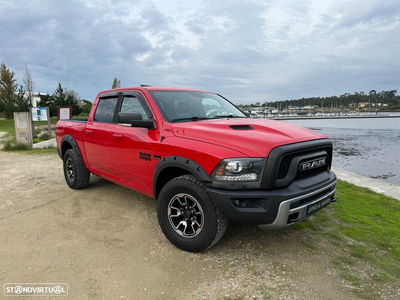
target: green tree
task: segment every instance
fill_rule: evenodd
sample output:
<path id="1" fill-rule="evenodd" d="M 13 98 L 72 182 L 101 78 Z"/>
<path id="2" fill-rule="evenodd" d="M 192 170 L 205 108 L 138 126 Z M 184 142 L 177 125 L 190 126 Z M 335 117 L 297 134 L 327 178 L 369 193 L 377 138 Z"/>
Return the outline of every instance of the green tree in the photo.
<path id="1" fill-rule="evenodd" d="M 23 86 L 21 85 L 20 85 L 17 96 L 16 95 L 15 107 L 15 111 L 18 112 L 29 112 L 29 108 L 31 107 L 31 103 L 27 97 L 26 96 L 26 92 Z"/>
<path id="2" fill-rule="evenodd" d="M 44 94 L 38 93 L 40 98 L 40 101 L 37 102 L 37 106 L 40 107 L 44 107 L 49 106 L 50 108 L 52 100 L 51 98 L 51 95 L 47 94 Z"/>
<path id="3" fill-rule="evenodd" d="M 71 95 L 68 95 L 64 103 L 66 103 L 62 106 L 71 106 L 72 108 L 72 115 L 75 116 L 80 115 L 82 111 L 82 110 L 78 103 L 79 100 L 73 99 L 75 98 Z"/>
<path id="4" fill-rule="evenodd" d="M 64 89 L 62 87 L 60 82 L 59 81 L 57 89 L 55 91 L 52 95 L 42 95 L 39 93 L 41 100 L 38 104 L 39 107 L 44 107 L 48 106 L 49 107 L 50 117 L 53 117 L 58 115 L 58 106 L 67 106 L 66 99 L 66 97 L 64 93 Z"/>
<path id="5" fill-rule="evenodd" d="M 80 104 L 81 100 L 77 92 L 73 90 L 64 89 L 59 81 L 56 91 L 51 95 L 40 95 L 41 100 L 38 105 L 41 106 L 49 106 L 50 116 L 52 117 L 58 115 L 58 106 L 72 106 L 72 115 L 75 116 L 80 115 L 82 111 Z"/>
<path id="6" fill-rule="evenodd" d="M 66 96 L 60 82 L 59 83 L 57 88 L 52 96 L 54 99 L 55 104 L 58 106 L 66 106 Z"/>
<path id="7" fill-rule="evenodd" d="M 394 107 L 396 106 L 398 102 L 396 98 L 397 90 L 390 90 L 387 94 L 388 102 L 389 100 L 389 104 L 392 108 L 396 108 Z"/>
<path id="8" fill-rule="evenodd" d="M 90 112 L 92 107 L 92 103 L 90 101 L 86 100 L 82 99 L 84 100 L 82 100 L 83 104 L 81 108 L 82 108 L 82 113 L 86 115 L 88 115 Z"/>
<path id="9" fill-rule="evenodd" d="M 18 86 L 16 79 L 14 79 L 15 73 L 9 70 L 6 66 L 4 62 L 0 65 L 0 99 L 2 100 L 3 106 L 2 104 L 5 114 L 6 118 L 12 119 L 14 110 L 15 112 L 16 93 Z"/>
<path id="10" fill-rule="evenodd" d="M 81 107 L 83 104 L 82 100 L 81 100 L 79 95 L 75 90 L 71 90 L 65 89 L 64 93 L 66 97 L 66 105 L 68 106 L 72 106 L 72 114 L 73 116 L 77 116 L 81 114 L 82 113 L 82 109 Z"/>
<path id="11" fill-rule="evenodd" d="M 120 80 L 117 80 L 119 79 L 115 77 L 113 81 L 112 88 L 112 89 L 119 88 L 121 87 L 120 82 L 121 84 Z"/>

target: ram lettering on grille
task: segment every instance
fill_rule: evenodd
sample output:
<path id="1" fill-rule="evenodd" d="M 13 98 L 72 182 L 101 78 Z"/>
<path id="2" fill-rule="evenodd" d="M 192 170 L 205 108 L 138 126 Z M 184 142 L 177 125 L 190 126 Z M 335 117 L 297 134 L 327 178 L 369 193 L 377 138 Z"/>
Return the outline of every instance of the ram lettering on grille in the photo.
<path id="1" fill-rule="evenodd" d="M 300 164 L 299 169 L 301 171 L 303 171 L 319 167 L 327 164 L 327 159 L 325 158 L 320 158 L 310 161 L 304 162 Z"/>

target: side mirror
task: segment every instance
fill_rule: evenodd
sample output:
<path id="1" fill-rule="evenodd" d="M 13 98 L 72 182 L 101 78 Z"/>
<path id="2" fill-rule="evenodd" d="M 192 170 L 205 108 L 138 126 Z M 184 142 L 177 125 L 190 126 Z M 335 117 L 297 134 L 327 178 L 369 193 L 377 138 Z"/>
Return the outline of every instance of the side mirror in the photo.
<path id="1" fill-rule="evenodd" d="M 155 124 L 153 120 L 151 119 L 142 120 L 142 115 L 139 113 L 120 113 L 122 112 L 118 113 L 118 123 L 121 124 L 129 124 L 133 127 L 141 127 L 151 129 L 155 129 Z"/>

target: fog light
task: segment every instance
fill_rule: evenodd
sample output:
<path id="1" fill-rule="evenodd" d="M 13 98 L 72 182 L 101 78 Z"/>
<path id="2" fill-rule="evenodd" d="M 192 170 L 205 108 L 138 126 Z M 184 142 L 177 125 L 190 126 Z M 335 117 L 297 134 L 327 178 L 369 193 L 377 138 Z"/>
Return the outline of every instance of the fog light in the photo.
<path id="1" fill-rule="evenodd" d="M 242 208 L 252 208 L 256 207 L 254 199 L 232 199 L 234 206 Z"/>
<path id="2" fill-rule="evenodd" d="M 239 207 L 240 205 L 240 200 L 238 199 L 234 199 L 233 202 L 235 206 Z"/>

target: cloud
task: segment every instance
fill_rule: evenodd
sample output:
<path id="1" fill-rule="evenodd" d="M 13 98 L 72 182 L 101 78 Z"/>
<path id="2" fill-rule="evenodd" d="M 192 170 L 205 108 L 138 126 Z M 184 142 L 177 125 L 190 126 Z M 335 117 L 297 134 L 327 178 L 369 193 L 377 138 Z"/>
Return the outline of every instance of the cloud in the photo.
<path id="1" fill-rule="evenodd" d="M 346 92 L 392 89 L 398 88 L 400 59 L 397 53 L 400 42 L 395 37 L 400 35 L 400 3 L 394 0 L 386 1 L 373 0 L 329 1 L 260 0 L 183 2 L 174 0 L 156 1 L 113 1 L 109 0 L 63 1 L 44 0 L 40 1 L 4 0 L 0 2 L 0 37 L 2 42 L 0 57 L 16 74 L 21 83 L 25 62 L 30 66 L 36 89 L 41 92 L 53 93 L 58 82 L 78 92 L 82 98 L 93 100 L 99 91 L 110 88 L 114 77 L 119 77 L 123 86 L 136 86 L 142 83 L 158 85 L 200 88 L 221 93 L 237 103 L 281 100 L 313 96 L 337 95 Z"/>

